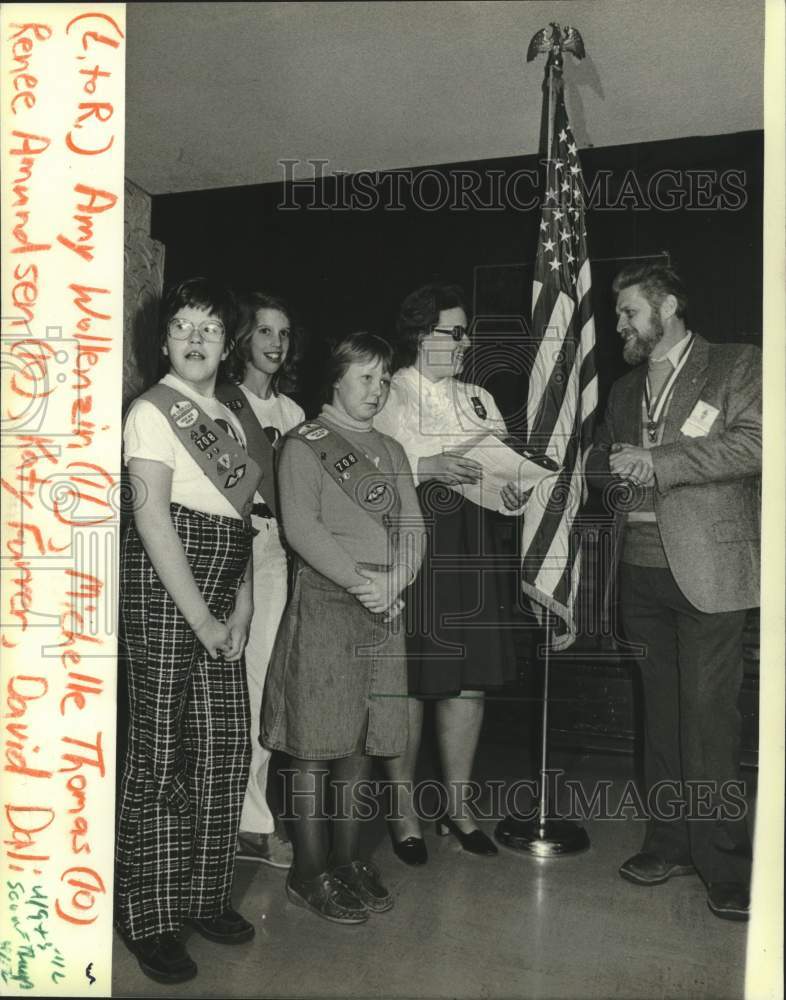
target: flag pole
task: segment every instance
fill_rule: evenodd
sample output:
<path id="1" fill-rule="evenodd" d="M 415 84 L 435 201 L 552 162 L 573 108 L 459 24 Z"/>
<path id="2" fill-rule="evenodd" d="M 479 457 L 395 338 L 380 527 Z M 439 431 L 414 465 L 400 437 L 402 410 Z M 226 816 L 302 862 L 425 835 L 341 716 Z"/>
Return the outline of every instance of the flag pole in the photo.
<path id="1" fill-rule="evenodd" d="M 537 819 L 510 814 L 499 823 L 495 831 L 495 839 L 504 846 L 540 858 L 549 858 L 575 854 L 587 850 L 590 845 L 588 834 L 582 826 L 570 820 L 551 816 L 548 762 L 548 721 L 550 666 L 550 650 L 552 642 L 552 614 L 546 610 L 546 637 L 543 661 L 543 689 L 539 803 Z"/>
<path id="2" fill-rule="evenodd" d="M 551 615 L 546 609 L 546 640 L 544 653 L 542 707 L 541 716 L 541 746 L 539 812 L 539 833 L 545 831 L 548 815 L 548 807 L 549 793 L 547 777 L 548 765 L 548 751 L 549 699 L 550 673 Z"/>
<path id="3" fill-rule="evenodd" d="M 537 858 L 548 858 L 574 854 L 588 849 L 590 845 L 589 837 L 583 827 L 570 820 L 551 816 L 548 762 L 549 700 L 551 654 L 553 643 L 553 616 L 547 605 L 543 612 L 545 619 L 545 641 L 543 651 L 543 687 L 541 719 L 540 766 L 540 783 L 537 819 L 515 814 L 508 815 L 496 826 L 495 837 L 503 846 L 527 853 Z M 555 124 L 554 102 L 555 96 L 555 69 L 561 76 L 563 64 L 563 48 L 567 48 L 580 58 L 584 55 L 583 43 L 578 32 L 572 28 L 563 29 L 553 21 L 549 28 L 537 33 L 530 43 L 527 58 L 529 62 L 538 52 L 548 52 L 545 83 L 547 88 L 544 105 L 547 109 L 546 148 L 547 180 L 550 176 Z M 533 428 L 528 426 L 528 435 L 532 436 Z"/>

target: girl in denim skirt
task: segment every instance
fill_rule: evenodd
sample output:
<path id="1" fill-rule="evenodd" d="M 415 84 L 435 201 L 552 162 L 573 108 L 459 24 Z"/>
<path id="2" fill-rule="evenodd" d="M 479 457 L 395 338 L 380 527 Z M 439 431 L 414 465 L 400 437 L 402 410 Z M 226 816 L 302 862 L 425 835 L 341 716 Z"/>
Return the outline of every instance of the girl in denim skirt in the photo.
<path id="1" fill-rule="evenodd" d="M 369 910 L 381 912 L 394 905 L 374 866 L 358 857 L 359 825 L 355 807 L 358 787 L 368 777 L 372 756 L 389 757 L 401 753 L 407 744 L 407 687 L 404 637 L 398 624 L 402 593 L 415 578 L 422 558 L 423 523 L 408 462 L 401 446 L 373 428 L 373 419 L 388 400 L 392 352 L 386 341 L 367 333 L 355 333 L 334 347 L 326 371 L 326 403 L 317 419 L 292 430 L 285 439 L 277 472 L 285 537 L 297 556 L 294 591 L 279 630 L 268 674 L 263 707 L 262 739 L 266 746 L 291 755 L 288 800 L 293 823 L 294 863 L 287 880 L 288 899 L 336 923 L 355 924 L 367 920 Z"/>

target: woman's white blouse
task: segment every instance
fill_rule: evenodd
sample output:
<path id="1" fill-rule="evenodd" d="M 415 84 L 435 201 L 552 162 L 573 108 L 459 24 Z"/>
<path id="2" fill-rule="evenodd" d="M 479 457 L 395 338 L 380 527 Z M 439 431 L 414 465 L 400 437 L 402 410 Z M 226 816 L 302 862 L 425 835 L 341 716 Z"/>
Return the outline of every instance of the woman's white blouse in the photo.
<path id="1" fill-rule="evenodd" d="M 451 377 L 433 383 L 416 368 L 410 367 L 399 370 L 392 378 L 390 395 L 385 407 L 374 419 L 375 428 L 392 437 L 402 445 L 408 457 L 416 484 L 418 484 L 418 459 L 465 445 L 487 433 L 506 436 L 508 432 L 504 419 L 490 393 L 482 387 L 461 382 Z M 500 500 L 499 512 L 506 514 L 518 513 L 506 509 Z"/>
<path id="2" fill-rule="evenodd" d="M 481 387 L 460 382 L 454 378 L 447 378 L 433 383 L 415 367 L 400 369 L 392 378 L 390 395 L 385 407 L 374 419 L 374 427 L 400 442 L 407 455 L 417 484 L 418 481 L 417 462 L 422 457 L 441 453 L 445 450 L 466 444 L 484 433 L 507 434 L 505 422 L 491 394 Z"/>

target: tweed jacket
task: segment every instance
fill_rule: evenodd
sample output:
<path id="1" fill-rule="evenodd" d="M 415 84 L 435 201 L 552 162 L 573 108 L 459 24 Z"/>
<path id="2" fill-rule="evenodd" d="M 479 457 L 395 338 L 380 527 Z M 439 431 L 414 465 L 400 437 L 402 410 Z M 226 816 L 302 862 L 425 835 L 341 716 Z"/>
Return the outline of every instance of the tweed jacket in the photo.
<path id="1" fill-rule="evenodd" d="M 761 352 L 753 346 L 711 343 L 697 335 L 690 354 L 678 377 L 664 422 L 661 444 L 652 448 L 655 483 L 653 494 L 655 512 L 669 568 L 685 597 L 702 612 L 724 612 L 756 606 L 759 602 L 760 554 L 761 392 Z M 614 497 L 608 461 L 610 445 L 614 442 L 642 445 L 642 400 L 648 365 L 641 364 L 618 380 L 612 387 L 603 422 L 599 425 L 585 466 L 590 485 L 607 489 L 606 498 Z M 719 411 L 706 436 L 687 436 L 682 427 L 699 401 L 713 406 Z M 620 530 L 624 515 L 617 504 L 614 517 Z M 618 529 L 616 551 L 620 549 Z"/>

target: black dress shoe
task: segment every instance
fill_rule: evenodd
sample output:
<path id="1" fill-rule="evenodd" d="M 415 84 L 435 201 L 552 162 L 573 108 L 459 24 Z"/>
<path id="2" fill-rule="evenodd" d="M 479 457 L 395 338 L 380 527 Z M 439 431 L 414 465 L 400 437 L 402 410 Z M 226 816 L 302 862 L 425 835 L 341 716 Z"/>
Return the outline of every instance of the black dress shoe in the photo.
<path id="1" fill-rule="evenodd" d="M 255 933 L 254 926 L 233 909 L 228 906 L 219 916 L 208 918 L 192 918 L 187 922 L 196 929 L 201 935 L 209 940 L 224 944 L 236 944 L 243 943 L 252 939 Z"/>
<path id="2" fill-rule="evenodd" d="M 452 819 L 444 815 L 435 822 L 437 835 L 443 837 L 451 833 L 456 836 L 464 850 L 475 855 L 486 856 L 498 855 L 498 850 L 496 846 L 481 830 L 477 829 L 469 833 L 465 833 L 458 828 Z"/>
<path id="3" fill-rule="evenodd" d="M 689 864 L 679 864 L 662 858 L 652 853 L 646 852 L 640 852 L 627 860 L 619 869 L 619 874 L 624 878 L 636 884 L 649 886 L 661 884 L 673 877 L 690 875 L 695 873 L 695 868 Z"/>
<path id="4" fill-rule="evenodd" d="M 419 837 L 411 836 L 400 842 L 393 841 L 393 849 L 398 858 L 406 864 L 414 866 L 427 864 L 428 854 L 424 840 Z"/>
<path id="5" fill-rule="evenodd" d="M 742 883 L 725 882 L 709 883 L 708 890 L 708 907 L 715 915 L 723 919 L 738 921 L 745 921 L 749 920 L 750 904 L 750 899 L 748 887 Z"/>
<path id="6" fill-rule="evenodd" d="M 188 954 L 183 944 L 175 933 L 164 933 L 133 941 L 123 934 L 128 947 L 136 957 L 143 972 L 152 980 L 167 985 L 185 982 L 194 978 L 197 974 L 197 965 Z"/>

